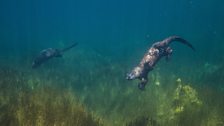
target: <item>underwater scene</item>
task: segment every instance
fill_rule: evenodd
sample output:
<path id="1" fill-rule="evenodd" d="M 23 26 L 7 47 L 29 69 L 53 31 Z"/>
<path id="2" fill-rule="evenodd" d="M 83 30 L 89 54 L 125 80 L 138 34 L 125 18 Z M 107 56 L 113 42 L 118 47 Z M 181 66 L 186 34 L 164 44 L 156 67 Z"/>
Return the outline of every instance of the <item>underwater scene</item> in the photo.
<path id="1" fill-rule="evenodd" d="M 0 126 L 224 126 L 224 12 L 224 0 L 62 0 L 1 0 L 0 5 Z"/>

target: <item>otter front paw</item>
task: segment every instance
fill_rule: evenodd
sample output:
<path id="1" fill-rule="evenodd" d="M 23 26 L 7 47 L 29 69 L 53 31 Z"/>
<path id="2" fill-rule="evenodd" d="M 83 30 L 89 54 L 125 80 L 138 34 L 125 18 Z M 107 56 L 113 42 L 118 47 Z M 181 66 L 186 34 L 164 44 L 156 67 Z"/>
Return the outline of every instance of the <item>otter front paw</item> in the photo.
<path id="1" fill-rule="evenodd" d="M 135 79 L 135 74 L 131 73 L 130 73 L 126 75 L 126 79 L 128 80 L 132 80 Z"/>
<path id="2" fill-rule="evenodd" d="M 138 86 L 139 89 L 143 91 L 145 89 L 145 85 L 147 84 L 143 83 L 139 83 Z"/>

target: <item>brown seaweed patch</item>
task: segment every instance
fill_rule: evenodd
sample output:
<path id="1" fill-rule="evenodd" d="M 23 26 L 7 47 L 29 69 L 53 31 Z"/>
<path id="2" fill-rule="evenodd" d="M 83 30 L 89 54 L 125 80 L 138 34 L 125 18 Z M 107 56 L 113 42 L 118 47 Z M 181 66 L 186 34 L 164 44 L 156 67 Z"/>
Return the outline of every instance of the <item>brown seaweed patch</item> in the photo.
<path id="1" fill-rule="evenodd" d="M 1 112 L 0 117 L 0 125 L 9 126 L 75 126 L 98 126 L 102 124 L 99 119 L 94 118 L 92 114 L 88 113 L 85 108 L 78 100 L 74 92 L 69 88 L 59 88 L 55 85 L 54 87 L 44 83 L 48 83 L 49 81 L 43 80 L 33 77 L 27 76 L 23 73 L 10 69 L 6 68 L 0 70 L 1 79 L 0 80 L 0 108 Z M 35 88 L 30 88 L 30 83 L 32 79 L 39 80 L 34 82 L 40 85 Z M 51 81 L 53 84 L 58 82 Z M 44 86 L 44 85 L 48 85 L 49 86 Z"/>

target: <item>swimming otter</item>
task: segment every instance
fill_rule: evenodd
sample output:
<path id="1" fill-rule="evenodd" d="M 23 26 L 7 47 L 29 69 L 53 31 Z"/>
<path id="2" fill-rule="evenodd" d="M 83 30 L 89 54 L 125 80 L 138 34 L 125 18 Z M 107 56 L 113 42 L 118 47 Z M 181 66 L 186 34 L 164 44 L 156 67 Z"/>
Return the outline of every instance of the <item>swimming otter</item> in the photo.
<path id="1" fill-rule="evenodd" d="M 126 79 L 128 80 L 139 79 L 140 81 L 139 85 L 138 83 L 138 88 L 141 90 L 143 90 L 148 81 L 148 77 L 147 77 L 149 72 L 152 71 L 157 62 L 163 57 L 166 57 L 167 61 L 169 59 L 173 51 L 171 47 L 169 47 L 170 44 L 175 41 L 180 42 L 188 46 L 193 50 L 195 50 L 193 46 L 188 42 L 182 38 L 178 36 L 171 36 L 161 41 L 154 43 L 144 56 L 139 65 L 134 68 L 131 72 L 127 74 Z"/>
<path id="2" fill-rule="evenodd" d="M 34 60 L 32 64 L 32 68 L 36 68 L 40 66 L 41 64 L 54 57 L 62 57 L 62 54 L 66 51 L 72 48 L 78 44 L 76 43 L 75 43 L 70 46 L 61 50 L 57 49 L 50 48 L 42 50 L 39 54 Z"/>

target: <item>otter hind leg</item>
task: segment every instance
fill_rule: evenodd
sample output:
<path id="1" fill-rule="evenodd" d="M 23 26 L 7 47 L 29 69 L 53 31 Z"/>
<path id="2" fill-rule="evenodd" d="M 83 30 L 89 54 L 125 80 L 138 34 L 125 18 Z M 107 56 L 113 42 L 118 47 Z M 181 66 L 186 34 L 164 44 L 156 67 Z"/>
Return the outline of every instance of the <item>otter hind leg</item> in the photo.
<path id="1" fill-rule="evenodd" d="M 167 47 L 167 49 L 165 51 L 166 61 L 169 61 L 171 57 L 173 51 L 171 47 Z"/>

